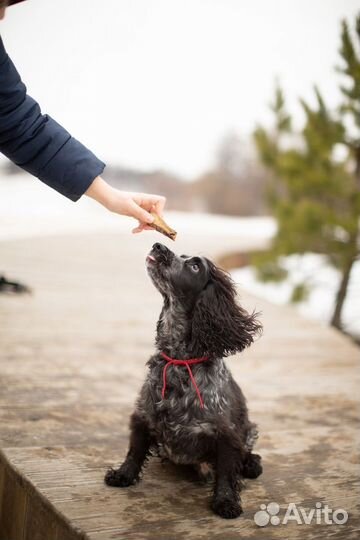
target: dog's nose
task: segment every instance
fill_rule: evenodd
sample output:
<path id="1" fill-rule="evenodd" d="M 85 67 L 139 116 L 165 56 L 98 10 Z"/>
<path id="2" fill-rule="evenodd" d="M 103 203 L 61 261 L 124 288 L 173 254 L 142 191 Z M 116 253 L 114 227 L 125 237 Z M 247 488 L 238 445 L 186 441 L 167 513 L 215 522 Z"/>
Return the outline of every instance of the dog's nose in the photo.
<path id="1" fill-rule="evenodd" d="M 156 243 L 153 245 L 153 249 L 156 253 L 157 252 L 164 254 L 168 251 L 168 248 L 162 244 L 160 243 Z"/>

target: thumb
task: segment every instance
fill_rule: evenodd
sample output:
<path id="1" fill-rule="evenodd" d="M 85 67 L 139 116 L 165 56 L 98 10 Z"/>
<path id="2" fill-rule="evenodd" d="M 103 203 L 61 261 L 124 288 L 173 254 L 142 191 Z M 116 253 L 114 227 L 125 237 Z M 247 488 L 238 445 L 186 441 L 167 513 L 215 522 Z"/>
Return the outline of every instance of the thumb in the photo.
<path id="1" fill-rule="evenodd" d="M 130 199 L 128 203 L 129 205 L 129 212 L 131 216 L 137 219 L 141 222 L 146 223 L 152 223 L 154 220 L 153 216 L 148 212 L 139 206 L 135 201 L 131 200 Z"/>

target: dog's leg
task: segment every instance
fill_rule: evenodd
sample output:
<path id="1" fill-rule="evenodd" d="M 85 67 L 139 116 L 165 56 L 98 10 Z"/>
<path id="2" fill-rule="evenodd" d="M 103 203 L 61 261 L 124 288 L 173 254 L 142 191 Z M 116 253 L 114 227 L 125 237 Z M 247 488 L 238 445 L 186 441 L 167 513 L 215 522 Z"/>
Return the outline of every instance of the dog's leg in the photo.
<path id="1" fill-rule="evenodd" d="M 243 474 L 244 478 L 255 479 L 262 474 L 263 470 L 261 463 L 261 457 L 260 455 L 249 452 L 246 457 L 244 463 L 243 470 Z"/>
<path id="2" fill-rule="evenodd" d="M 242 464 L 244 457 L 242 451 L 231 446 L 227 439 L 220 437 L 217 443 L 216 474 L 216 481 L 212 505 L 213 511 L 220 516 L 227 519 L 231 519 L 240 516 L 242 510 L 239 492 L 241 488 Z"/>
<path id="3" fill-rule="evenodd" d="M 139 475 L 150 448 L 151 438 L 148 426 L 144 418 L 134 412 L 131 418 L 130 425 L 131 432 L 129 449 L 124 463 L 117 469 L 109 469 L 105 476 L 105 483 L 110 486 L 125 487 L 133 484 L 139 479 Z"/>

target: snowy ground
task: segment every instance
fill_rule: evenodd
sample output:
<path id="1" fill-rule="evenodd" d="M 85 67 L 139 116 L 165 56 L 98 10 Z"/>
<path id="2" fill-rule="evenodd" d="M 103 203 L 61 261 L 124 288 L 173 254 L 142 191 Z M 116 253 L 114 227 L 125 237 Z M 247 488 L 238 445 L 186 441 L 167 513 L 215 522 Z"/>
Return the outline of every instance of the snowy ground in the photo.
<path id="1" fill-rule="evenodd" d="M 5 178 L 0 172 L 0 240 L 78 232 L 91 232 L 111 229 L 121 232 L 129 231 L 138 223 L 132 219 L 116 215 L 106 211 L 97 203 L 85 197 L 74 203 L 63 197 L 37 180 L 25 175 L 20 174 Z M 255 246 L 259 241 L 270 239 L 275 231 L 275 222 L 270 218 L 240 218 L 199 213 L 189 213 L 170 211 L 165 214 L 172 227 L 183 233 L 200 234 L 223 235 L 253 240 Z"/>
<path id="2" fill-rule="evenodd" d="M 289 302 L 293 286 L 304 281 L 311 287 L 309 296 L 306 301 L 294 305 L 299 312 L 306 317 L 316 319 L 328 323 L 333 312 L 336 292 L 339 285 L 340 275 L 334 268 L 328 265 L 324 256 L 309 253 L 302 256 L 295 255 L 284 258 L 284 266 L 288 272 L 288 278 L 282 283 L 264 283 L 257 281 L 253 267 L 246 267 L 232 271 L 234 280 L 247 290 L 276 304 L 284 304 Z M 360 261 L 357 261 L 352 270 L 347 296 L 343 310 L 343 320 L 345 328 L 352 335 L 360 338 Z"/>
<path id="3" fill-rule="evenodd" d="M 136 221 L 106 212 L 95 202 L 84 197 L 75 204 L 55 192 L 35 179 L 23 174 L 3 178 L 0 171 L 0 241 L 4 241 L 27 237 L 83 232 L 92 232 L 105 230 L 130 231 Z M 307 301 L 295 306 L 304 316 L 328 322 L 332 313 L 335 294 L 339 280 L 339 275 L 335 270 L 328 266 L 323 258 L 313 254 L 309 254 L 303 257 L 295 256 L 287 258 L 286 264 L 289 271 L 289 279 L 281 284 L 264 284 L 257 281 L 253 269 L 248 267 L 233 271 L 234 279 L 246 290 L 276 303 L 287 303 L 291 292 L 291 284 L 297 283 L 305 277 L 314 288 Z M 247 245 L 259 246 L 259 241 L 270 239 L 277 229 L 272 218 L 236 218 L 203 214 L 186 214 L 179 212 L 168 212 L 167 217 L 172 226 L 184 233 L 234 236 L 238 238 L 241 246 L 241 239 L 246 239 Z M 360 261 L 353 268 L 348 295 L 344 310 L 344 319 L 347 330 L 360 337 Z"/>

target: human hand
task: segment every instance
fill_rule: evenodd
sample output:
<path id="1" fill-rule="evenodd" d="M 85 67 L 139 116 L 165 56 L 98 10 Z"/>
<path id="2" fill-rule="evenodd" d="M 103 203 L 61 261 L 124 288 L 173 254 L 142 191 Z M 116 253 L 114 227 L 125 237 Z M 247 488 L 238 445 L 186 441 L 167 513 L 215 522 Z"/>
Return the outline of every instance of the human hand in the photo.
<path id="1" fill-rule="evenodd" d="M 143 193 L 122 191 L 112 187 L 104 181 L 101 177 L 97 177 L 92 183 L 85 194 L 90 197 L 96 200 L 110 211 L 116 213 L 137 219 L 139 223 L 131 232 L 138 233 L 148 229 L 153 230 L 149 225 L 154 219 L 150 212 L 151 210 L 161 216 L 166 202 L 166 198 L 160 195 Z"/>

